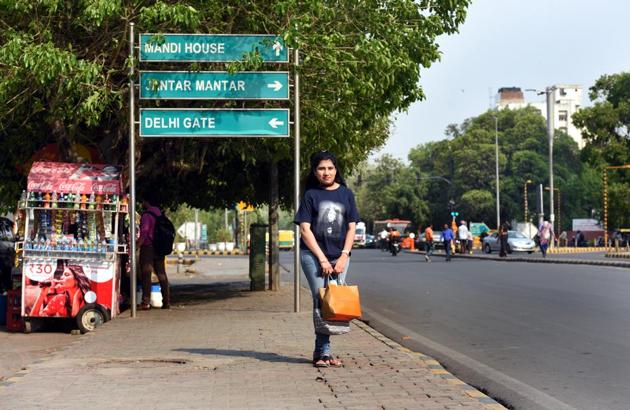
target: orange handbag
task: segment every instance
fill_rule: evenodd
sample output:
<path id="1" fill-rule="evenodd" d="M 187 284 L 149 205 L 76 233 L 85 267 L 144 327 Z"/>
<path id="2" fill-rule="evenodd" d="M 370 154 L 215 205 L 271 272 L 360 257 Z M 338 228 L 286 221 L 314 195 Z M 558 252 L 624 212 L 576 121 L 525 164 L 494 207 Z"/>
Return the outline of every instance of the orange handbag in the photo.
<path id="1" fill-rule="evenodd" d="M 361 311 L 359 291 L 356 285 L 351 286 L 347 285 L 329 285 L 325 288 L 320 288 L 319 291 L 322 302 L 321 312 L 324 319 L 328 321 L 349 321 L 361 317 Z"/>

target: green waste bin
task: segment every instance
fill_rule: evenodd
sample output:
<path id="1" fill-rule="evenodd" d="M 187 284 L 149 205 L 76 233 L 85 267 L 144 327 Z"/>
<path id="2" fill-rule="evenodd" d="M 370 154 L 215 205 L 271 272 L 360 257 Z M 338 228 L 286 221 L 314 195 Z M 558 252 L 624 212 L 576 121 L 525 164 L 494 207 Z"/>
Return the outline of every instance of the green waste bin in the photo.
<path id="1" fill-rule="evenodd" d="M 266 256 L 266 236 L 268 225 L 264 224 L 252 224 L 250 227 L 250 245 L 249 266 L 250 288 L 251 291 L 265 291 L 265 278 Z"/>

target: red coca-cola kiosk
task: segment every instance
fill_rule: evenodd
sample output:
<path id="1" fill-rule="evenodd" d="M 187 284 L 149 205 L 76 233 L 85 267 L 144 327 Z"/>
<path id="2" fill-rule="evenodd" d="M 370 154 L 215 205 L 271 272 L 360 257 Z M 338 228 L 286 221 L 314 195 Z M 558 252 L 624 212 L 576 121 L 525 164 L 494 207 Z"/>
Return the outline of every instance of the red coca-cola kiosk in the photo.
<path id="1" fill-rule="evenodd" d="M 62 318 L 75 318 L 81 332 L 90 331 L 119 314 L 120 294 L 121 261 L 128 251 L 124 231 L 125 221 L 128 209 L 128 198 L 123 192 L 120 167 L 112 165 L 45 162 L 34 162 L 27 179 L 27 189 L 23 192 L 18 205 L 17 222 L 18 235 L 22 240 L 15 245 L 22 269 L 21 304 L 21 314 L 25 322 L 25 332 L 31 332 L 31 323 L 37 320 L 52 320 Z"/>

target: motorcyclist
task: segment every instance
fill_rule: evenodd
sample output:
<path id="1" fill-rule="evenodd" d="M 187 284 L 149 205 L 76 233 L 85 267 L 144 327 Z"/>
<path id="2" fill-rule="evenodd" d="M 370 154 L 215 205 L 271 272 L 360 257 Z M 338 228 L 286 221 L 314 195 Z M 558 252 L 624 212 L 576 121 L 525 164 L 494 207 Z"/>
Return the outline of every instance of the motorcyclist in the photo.
<path id="1" fill-rule="evenodd" d="M 401 236 L 400 232 L 398 232 L 396 228 L 392 228 L 390 235 L 389 241 L 390 251 L 394 254 L 398 252 L 397 248 L 396 250 L 395 248 L 395 244 L 399 244 L 401 240 Z"/>

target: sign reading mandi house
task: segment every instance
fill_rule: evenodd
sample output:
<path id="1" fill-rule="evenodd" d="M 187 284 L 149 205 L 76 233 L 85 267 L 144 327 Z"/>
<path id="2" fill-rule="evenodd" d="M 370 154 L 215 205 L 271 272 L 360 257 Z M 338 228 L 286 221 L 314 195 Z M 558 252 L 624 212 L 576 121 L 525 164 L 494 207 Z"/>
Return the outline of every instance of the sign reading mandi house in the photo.
<path id="1" fill-rule="evenodd" d="M 243 61 L 245 54 L 254 52 L 259 54 L 263 61 L 270 62 L 284 63 L 288 62 L 288 54 L 282 38 L 274 35 L 258 35 L 218 34 L 214 35 L 204 34 L 159 34 L 145 33 L 140 35 L 140 52 L 139 57 L 140 61 L 149 62 L 221 62 Z"/>

